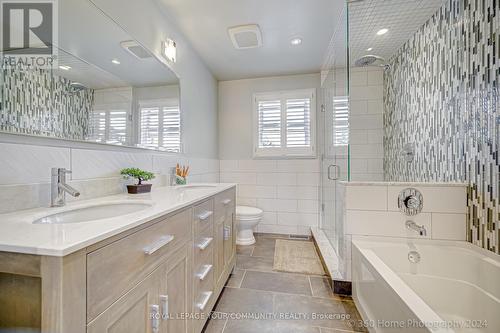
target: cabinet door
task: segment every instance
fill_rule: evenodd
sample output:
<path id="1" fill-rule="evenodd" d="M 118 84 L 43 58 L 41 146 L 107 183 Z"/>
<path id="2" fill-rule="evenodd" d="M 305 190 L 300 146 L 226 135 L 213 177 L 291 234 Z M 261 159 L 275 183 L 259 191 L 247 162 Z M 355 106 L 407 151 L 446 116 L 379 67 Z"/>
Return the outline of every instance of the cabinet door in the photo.
<path id="1" fill-rule="evenodd" d="M 217 285 L 221 284 L 221 279 L 223 275 L 225 268 L 224 255 L 225 257 L 224 250 L 224 229 L 225 225 L 224 219 L 215 225 L 215 242 L 216 240 L 214 252 L 215 272 L 215 280 Z"/>
<path id="2" fill-rule="evenodd" d="M 160 321 L 159 316 L 159 299 L 158 299 L 160 283 L 164 272 L 164 266 L 157 269 L 136 286 L 114 303 L 87 326 L 87 333 L 121 333 L 125 332 L 130 333 L 158 333 Z M 105 275 L 106 271 L 101 273 Z"/>
<path id="3" fill-rule="evenodd" d="M 161 282 L 160 296 L 161 326 L 161 333 L 185 333 L 191 331 L 191 320 L 185 316 L 192 312 L 192 288 L 193 284 L 192 263 L 192 247 L 189 243 L 184 246 L 173 254 L 166 264 L 166 268 Z"/>
<path id="4" fill-rule="evenodd" d="M 228 211 L 225 218 L 224 223 L 224 259 L 224 263 L 225 269 L 231 260 L 235 252 L 234 218 L 232 211 Z"/>

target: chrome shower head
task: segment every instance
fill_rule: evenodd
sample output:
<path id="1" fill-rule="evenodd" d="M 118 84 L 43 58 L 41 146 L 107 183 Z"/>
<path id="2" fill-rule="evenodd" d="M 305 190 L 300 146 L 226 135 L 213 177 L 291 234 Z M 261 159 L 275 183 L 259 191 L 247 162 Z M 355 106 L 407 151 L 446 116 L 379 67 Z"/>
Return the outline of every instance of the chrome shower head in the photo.
<path id="1" fill-rule="evenodd" d="M 379 56 L 373 55 L 365 55 L 355 61 L 355 65 L 358 67 L 377 66 L 386 68 L 386 69 L 390 67 L 390 65 L 386 64 L 385 63 L 385 59 Z"/>
<path id="2" fill-rule="evenodd" d="M 71 83 L 70 84 L 69 91 L 70 95 L 72 95 L 81 91 L 87 88 L 82 84 L 78 82 L 73 82 Z"/>

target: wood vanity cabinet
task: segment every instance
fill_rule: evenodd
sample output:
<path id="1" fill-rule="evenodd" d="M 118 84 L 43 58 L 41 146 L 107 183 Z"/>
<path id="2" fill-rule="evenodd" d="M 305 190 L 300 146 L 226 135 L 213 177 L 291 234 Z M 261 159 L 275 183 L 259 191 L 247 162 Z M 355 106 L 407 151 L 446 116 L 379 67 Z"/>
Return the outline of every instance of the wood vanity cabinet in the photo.
<path id="1" fill-rule="evenodd" d="M 39 289 L 34 288 L 30 304 L 22 304 L 23 300 L 13 298 L 0 305 L 0 313 L 5 308 L 29 306 L 30 311 L 39 311 L 40 316 L 38 331 L 46 333 L 101 333 L 105 332 L 128 333 L 200 333 L 235 264 L 235 189 L 231 188 L 225 191 L 180 210 L 153 220 L 64 257 L 54 257 L 0 252 L 0 285 L 6 280 L 17 281 L 8 277 L 28 275 L 39 280 Z M 21 315 L 8 323 L 14 327 L 35 326 L 36 322 L 26 323 Z M 23 296 L 31 291 L 22 290 L 27 284 L 21 280 L 19 285 L 8 284 L 13 290 L 10 294 L 15 295 L 16 287 Z"/>

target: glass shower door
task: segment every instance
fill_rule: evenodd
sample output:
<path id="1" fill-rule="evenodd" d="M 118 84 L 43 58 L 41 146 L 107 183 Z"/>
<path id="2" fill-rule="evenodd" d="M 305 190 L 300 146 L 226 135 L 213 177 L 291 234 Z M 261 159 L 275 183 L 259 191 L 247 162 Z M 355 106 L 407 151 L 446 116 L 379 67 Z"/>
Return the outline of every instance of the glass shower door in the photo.
<path id="1" fill-rule="evenodd" d="M 321 124 L 320 128 L 321 174 L 321 227 L 331 244 L 338 258 L 339 275 L 332 278 L 337 279 L 348 279 L 343 274 L 345 265 L 349 263 L 342 259 L 345 258 L 346 244 L 343 220 L 343 187 L 340 182 L 349 180 L 349 90 L 348 52 L 347 15 L 347 5 L 342 14 L 329 48 L 328 57 L 321 75 Z"/>
<path id="2" fill-rule="evenodd" d="M 321 114 L 322 122 L 322 144 L 323 148 L 321 158 L 321 179 L 322 197 L 321 214 L 322 228 L 336 251 L 339 251 L 340 244 L 343 233 L 342 213 L 343 199 L 342 187 L 339 182 L 349 180 L 349 148 L 348 144 L 349 136 L 349 120 L 348 97 L 344 90 L 346 83 L 343 77 L 346 73 L 346 69 L 334 69 L 325 74 L 321 91 L 322 93 L 322 110 Z"/>

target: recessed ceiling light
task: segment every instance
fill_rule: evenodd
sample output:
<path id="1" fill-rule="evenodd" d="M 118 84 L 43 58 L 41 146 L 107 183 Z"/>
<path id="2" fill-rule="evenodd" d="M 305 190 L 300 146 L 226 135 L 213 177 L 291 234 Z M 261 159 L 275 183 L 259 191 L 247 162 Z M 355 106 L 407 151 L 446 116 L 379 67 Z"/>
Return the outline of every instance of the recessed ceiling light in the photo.
<path id="1" fill-rule="evenodd" d="M 374 49 L 371 47 L 369 48 L 367 48 L 366 51 L 371 51 Z"/>
<path id="2" fill-rule="evenodd" d="M 382 35 L 386 34 L 389 30 L 386 28 L 384 28 L 380 30 L 377 32 L 377 35 Z"/>
<path id="3" fill-rule="evenodd" d="M 297 37 L 290 40 L 291 45 L 295 45 L 293 46 L 300 45 L 302 43 L 302 39 Z"/>
<path id="4" fill-rule="evenodd" d="M 119 65 L 120 63 L 120 61 L 116 59 L 114 59 L 113 58 L 112 63 L 115 64 Z"/>
<path id="5" fill-rule="evenodd" d="M 72 68 L 70 66 L 62 65 L 61 66 L 60 64 L 59 69 L 64 70 L 69 70 Z"/>

